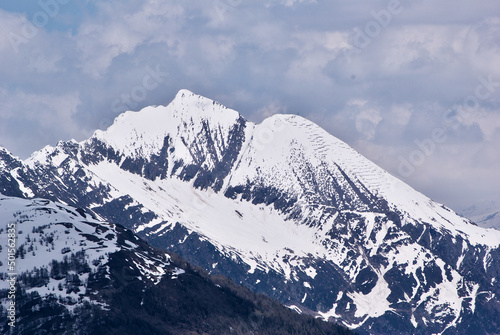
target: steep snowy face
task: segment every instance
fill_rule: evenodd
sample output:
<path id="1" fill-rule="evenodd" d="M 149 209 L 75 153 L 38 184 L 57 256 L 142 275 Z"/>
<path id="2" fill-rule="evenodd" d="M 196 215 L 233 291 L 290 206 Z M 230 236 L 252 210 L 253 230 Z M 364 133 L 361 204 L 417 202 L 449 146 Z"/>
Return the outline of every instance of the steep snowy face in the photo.
<path id="1" fill-rule="evenodd" d="M 278 199 L 285 194 L 288 198 L 282 199 L 284 204 L 291 204 L 290 194 L 295 204 L 293 214 L 302 213 L 301 217 L 305 220 L 316 217 L 318 207 L 322 215 L 326 211 L 332 213 L 345 210 L 382 213 L 389 211 L 396 211 L 402 213 L 404 223 L 412 223 L 425 222 L 442 232 L 461 236 L 474 244 L 485 244 L 496 248 L 500 243 L 500 233 L 493 230 L 488 231 L 478 228 L 446 207 L 433 201 L 410 187 L 358 153 L 344 142 L 334 137 L 313 123 L 301 117 L 292 115 L 276 115 L 254 127 L 249 140 L 245 142 L 244 149 L 228 181 L 225 191 L 227 196 L 235 198 L 237 194 L 260 203 L 259 193 L 273 196 L 270 188 L 276 191 L 275 195 Z M 269 203 L 269 198 L 263 201 Z"/>
<path id="2" fill-rule="evenodd" d="M 139 112 L 127 112 L 118 117 L 110 128 L 103 132 L 97 130 L 92 138 L 82 143 L 83 148 L 82 159 L 84 163 L 96 163 L 96 154 L 101 155 L 101 159 L 112 160 L 123 169 L 153 180 L 157 178 L 163 179 L 173 175 L 187 181 L 193 179 L 196 187 L 220 189 L 223 181 L 229 172 L 244 139 L 246 122 L 238 113 L 225 107 L 214 101 L 194 94 L 186 90 L 181 90 L 172 103 L 165 107 L 148 107 Z"/>
<path id="3" fill-rule="evenodd" d="M 18 158 L 13 156 L 9 151 L 4 148 L 0 147 L 0 194 L 9 194 L 14 196 L 22 197 L 26 195 L 21 191 L 20 186 L 11 172 L 23 165 L 23 162 Z"/>
<path id="4" fill-rule="evenodd" d="M 299 309 L 309 310 L 369 333 L 405 332 L 410 333 L 442 333 L 448 329 L 467 334 L 467 324 L 475 324 L 485 332 L 491 332 L 498 324 L 485 322 L 484 314 L 497 316 L 500 304 L 498 284 L 500 231 L 477 228 L 444 206 L 434 202 L 394 177 L 312 122 L 295 115 L 275 115 L 256 125 L 246 121 L 236 112 L 183 89 L 169 106 L 149 107 L 139 112 L 126 112 L 107 130 L 97 132 L 85 142 L 61 142 L 55 148 L 47 147 L 33 155 L 23 164 L 4 171 L 4 175 L 17 183 L 17 190 L 26 196 L 35 195 L 90 209 L 103 219 L 124 224 L 158 247 L 171 249 L 211 272 L 223 274 L 259 292 L 265 293 Z"/>
<path id="5" fill-rule="evenodd" d="M 299 211 L 312 206 L 320 206 L 334 210 L 355 209 L 367 211 L 375 209 L 382 210 L 384 205 L 380 198 L 373 194 L 356 178 L 352 178 L 352 168 L 346 160 L 363 158 L 341 141 L 327 134 L 321 128 L 298 116 L 284 115 L 276 115 L 253 127 L 251 134 L 227 184 L 226 193 L 229 197 L 235 197 L 240 193 L 244 199 L 270 204 L 275 196 L 283 209 L 292 202 L 296 203 L 295 209 Z M 349 170 L 345 170 L 345 165 L 349 166 Z"/>
<path id="6" fill-rule="evenodd" d="M 0 147 L 0 171 L 3 170 L 11 169 L 17 166 L 21 166 L 21 161 L 17 158 L 12 155 L 8 150 L 2 147 Z"/>
<path id="7" fill-rule="evenodd" d="M 92 139 L 100 140 L 113 148 L 119 153 L 129 157 L 148 157 L 159 154 L 164 147 L 166 137 L 172 141 L 167 144 L 176 149 L 173 160 L 182 160 L 186 163 L 192 162 L 194 152 L 189 149 L 200 149 L 214 150 L 209 153 L 214 155 L 212 159 L 221 160 L 224 150 L 224 144 L 228 143 L 231 131 L 240 118 L 239 114 L 209 99 L 194 94 L 186 90 L 181 90 L 176 96 L 172 103 L 167 106 L 148 107 L 138 112 L 126 112 L 120 115 L 106 131 L 96 131 Z"/>

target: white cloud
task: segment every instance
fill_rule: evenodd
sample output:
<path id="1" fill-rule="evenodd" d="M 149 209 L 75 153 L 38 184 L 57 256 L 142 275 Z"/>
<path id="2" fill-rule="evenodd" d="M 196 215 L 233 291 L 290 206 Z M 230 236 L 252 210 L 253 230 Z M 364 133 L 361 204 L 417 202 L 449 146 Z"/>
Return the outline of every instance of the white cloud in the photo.
<path id="1" fill-rule="evenodd" d="M 297 59 L 292 62 L 291 66 L 291 71 L 295 71 L 305 73 L 312 73 L 316 76 L 320 75 L 326 65 L 331 61 L 337 57 L 341 50 L 349 46 L 348 41 L 348 34 L 346 33 L 334 31 L 308 31 L 306 32 L 299 32 L 292 35 L 293 39 L 293 48 L 297 50 L 298 55 Z"/>
<path id="2" fill-rule="evenodd" d="M 3 56 L 7 54 L 11 54 L 15 52 L 15 41 L 16 35 L 21 35 L 21 31 L 22 25 L 21 17 L 22 16 L 6 12 L 0 9 L 0 29 L 3 33 L 0 39 L 0 52 Z"/>
<path id="3" fill-rule="evenodd" d="M 462 105 L 457 107 L 457 120 L 462 124 L 466 126 L 470 126 L 475 124 L 479 125 L 482 132 L 486 141 L 488 141 L 495 137 L 500 130 L 500 109 L 491 110 L 483 107 L 475 109 L 471 111 L 466 108 Z M 461 114 L 467 117 L 460 117 Z"/>
<path id="4" fill-rule="evenodd" d="M 210 39 L 200 39 L 200 48 L 204 55 L 204 62 L 208 63 L 206 65 L 219 72 L 224 70 L 225 67 L 234 59 L 235 55 L 234 46 L 235 48 L 235 42 L 231 39 L 222 35 L 218 35 L 220 36 L 215 36 Z"/>
<path id="5" fill-rule="evenodd" d="M 291 7 L 297 5 L 297 4 L 308 3 L 312 4 L 316 3 L 316 0 L 280 0 L 280 3 L 285 6 L 287 7 Z"/>
<path id="6" fill-rule="evenodd" d="M 359 100 L 352 100 L 347 104 L 352 108 L 349 108 L 349 113 L 352 113 L 355 120 L 355 126 L 357 131 L 361 134 L 364 139 L 370 140 L 374 138 L 377 126 L 382 120 L 382 118 L 379 110 L 365 101 Z"/>
<path id="7" fill-rule="evenodd" d="M 179 25 L 184 13 L 183 7 L 177 4 L 173 5 L 163 1 L 151 0 L 145 3 L 138 9 L 127 11 L 128 6 L 122 8 L 118 2 L 112 2 L 101 4 L 101 15 L 96 19 L 91 19 L 82 24 L 75 38 L 78 48 L 81 53 L 80 58 L 84 71 L 96 78 L 102 77 L 116 57 L 125 54 L 132 54 L 138 46 L 150 43 L 161 43 L 174 44 L 176 40 L 172 35 L 179 30 Z"/>
<path id="8" fill-rule="evenodd" d="M 28 94 L 21 91 L 9 92 L 3 89 L 1 93 L 0 110 L 2 110 L 1 118 L 6 121 L 18 118 L 35 121 L 42 127 L 48 129 L 57 127 L 61 127 L 69 134 L 78 130 L 79 128 L 72 117 L 76 112 L 78 106 L 81 102 L 76 92 L 68 94 L 62 95 L 47 94 L 43 95 L 39 94 Z"/>
<path id="9" fill-rule="evenodd" d="M 254 114 L 258 115 L 261 120 L 269 117 L 275 114 L 287 114 L 287 106 L 276 101 L 274 101 L 258 109 Z"/>
<path id="10" fill-rule="evenodd" d="M 390 111 L 387 117 L 389 118 L 397 124 L 401 126 L 406 126 L 410 120 L 411 114 L 412 114 L 411 105 L 409 104 L 395 104 L 391 106 Z"/>
<path id="11" fill-rule="evenodd" d="M 34 151 L 39 149 L 49 143 L 53 145 L 59 140 L 68 140 L 74 137 L 81 138 L 81 128 L 76 120 L 73 118 L 81 102 L 77 93 L 75 92 L 63 95 L 45 94 L 47 95 L 35 94 L 29 94 L 19 91 L 11 92 L 4 90 L 0 90 L 0 110 L 2 111 L 0 115 L 1 132 L 0 139 L 1 143 L 9 146 L 9 149 L 19 155 L 25 156 Z"/>

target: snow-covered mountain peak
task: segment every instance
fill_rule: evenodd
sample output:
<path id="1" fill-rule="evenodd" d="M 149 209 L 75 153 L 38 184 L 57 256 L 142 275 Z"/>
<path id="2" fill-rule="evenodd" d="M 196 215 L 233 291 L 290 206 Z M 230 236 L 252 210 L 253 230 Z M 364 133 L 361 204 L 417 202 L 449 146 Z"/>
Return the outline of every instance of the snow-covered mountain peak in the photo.
<path id="1" fill-rule="evenodd" d="M 39 150 L 33 153 L 25 160 L 25 164 L 26 164 L 31 167 L 33 167 L 38 163 L 40 163 L 45 162 L 49 160 L 49 156 L 53 154 L 56 149 L 56 148 L 50 145 L 46 145 L 46 146 Z"/>
<path id="2" fill-rule="evenodd" d="M 175 117 L 184 121 L 191 120 L 195 121 L 198 120 L 203 120 L 218 124 L 225 124 L 229 122 L 234 122 L 234 120 L 240 118 L 240 114 L 236 111 L 225 106 L 211 99 L 194 93 L 185 89 L 181 89 L 172 101 L 168 106 Z"/>
<path id="3" fill-rule="evenodd" d="M 244 184 L 247 178 L 268 184 L 297 196 L 299 203 L 305 203 L 309 206 L 327 205 L 331 200 L 327 201 L 315 195 L 329 191 L 336 184 L 343 184 L 344 191 L 351 188 L 352 194 L 345 203 L 339 194 L 339 203 L 336 210 L 348 209 L 363 212 L 373 212 L 375 207 L 367 205 L 366 199 L 371 197 L 374 202 L 382 200 L 387 203 L 388 208 L 379 207 L 376 211 L 394 210 L 402 213 L 408 219 L 404 223 L 425 222 L 433 225 L 436 229 L 450 232 L 454 235 L 460 235 L 468 239 L 474 244 L 485 244 L 495 247 L 500 244 L 500 233 L 493 231 L 488 232 L 475 226 L 441 204 L 435 202 L 387 172 L 360 154 L 346 143 L 332 135 L 311 121 L 296 115 L 277 115 L 269 117 L 254 127 L 250 124 L 251 136 L 248 146 L 232 176 L 231 185 Z"/>
<path id="4" fill-rule="evenodd" d="M 0 169 L 4 169 L 7 165 L 7 160 L 10 160 L 10 157 L 12 157 L 11 153 L 5 148 L 0 146 Z"/>
<path id="5" fill-rule="evenodd" d="M 0 146 L 0 154 L 10 154 L 10 153 L 7 149 L 2 146 Z"/>
<path id="6" fill-rule="evenodd" d="M 235 190 L 243 190 L 251 181 L 252 190 L 243 191 L 253 193 L 240 195 L 253 202 L 261 201 L 255 193 L 264 192 L 261 186 L 272 186 L 275 191 L 297 201 L 295 210 L 302 212 L 311 206 L 326 206 L 336 211 L 351 210 L 382 213 L 388 210 L 400 212 L 408 219 L 404 223 L 425 222 L 456 235 L 467 237 L 471 243 L 498 246 L 500 242 L 500 233 L 495 231 L 488 234 L 450 210 L 430 199 L 393 176 L 360 154 L 346 143 L 332 135 L 314 123 L 298 115 L 276 114 L 256 125 L 243 119 L 236 111 L 229 109 L 214 101 L 186 90 L 180 90 L 173 101 L 167 106 L 149 106 L 137 112 L 128 111 L 117 117 L 112 125 L 106 131 L 96 131 L 94 136 L 80 145 L 83 152 L 96 149 L 96 141 L 114 152 L 108 159 L 114 160 L 120 168 L 142 174 L 151 169 L 158 170 L 147 178 L 165 177 L 173 174 L 186 181 L 193 181 L 194 187 L 221 189 L 236 198 Z M 38 163 L 59 167 L 71 154 L 72 148 L 79 145 L 72 142 L 63 142 L 55 148 L 48 146 L 32 155 L 26 162 L 31 167 Z M 147 161 L 155 167 L 146 168 Z"/>
<path id="7" fill-rule="evenodd" d="M 165 138 L 179 138 L 183 135 L 185 140 L 189 137 L 195 137 L 207 127 L 212 127 L 219 131 L 226 132 L 231 128 L 240 117 L 239 112 L 229 109 L 210 99 L 195 94 L 187 90 L 180 90 L 173 101 L 168 106 L 149 106 L 137 112 L 128 111 L 118 116 L 110 127 L 104 131 L 98 130 L 87 142 L 97 139 L 107 144 L 125 155 L 135 157 L 139 155 L 143 157 L 158 153 L 165 144 Z"/>
<path id="8" fill-rule="evenodd" d="M 180 89 L 171 103 L 178 105 L 182 105 L 188 107 L 200 107 L 203 111 L 203 107 L 215 104 L 222 106 L 223 109 L 228 109 L 224 106 L 223 106 L 211 99 L 195 93 L 186 89 Z"/>
<path id="9" fill-rule="evenodd" d="M 121 223 L 160 247 L 175 250 L 208 270 L 225 274 L 257 291 L 272 295 L 287 303 L 294 302 L 344 321 L 348 326 L 370 328 L 378 324 L 380 334 L 388 318 L 396 318 L 405 325 L 400 332 L 439 333 L 473 315 L 477 305 L 496 311 L 500 294 L 496 289 L 500 232 L 477 227 L 444 206 L 435 202 L 387 172 L 314 123 L 296 115 L 274 115 L 257 124 L 245 121 L 237 112 L 186 90 L 181 90 L 168 106 L 153 106 L 120 115 L 112 126 L 81 143 L 65 142 L 54 148 L 48 147 L 32 157 L 35 163 L 8 170 L 0 176 L 5 194 L 45 197 L 92 210 L 103 219 Z"/>
<path id="10" fill-rule="evenodd" d="M 15 157 L 7 148 L 0 146 L 0 159 L 8 157 L 15 158 L 13 159 L 18 159 L 18 157 Z"/>
<path id="11" fill-rule="evenodd" d="M 0 146 L 0 170 L 5 169 L 11 169 L 15 167 L 21 163 L 21 162 L 20 158 L 13 155 L 10 151 L 5 148 Z"/>

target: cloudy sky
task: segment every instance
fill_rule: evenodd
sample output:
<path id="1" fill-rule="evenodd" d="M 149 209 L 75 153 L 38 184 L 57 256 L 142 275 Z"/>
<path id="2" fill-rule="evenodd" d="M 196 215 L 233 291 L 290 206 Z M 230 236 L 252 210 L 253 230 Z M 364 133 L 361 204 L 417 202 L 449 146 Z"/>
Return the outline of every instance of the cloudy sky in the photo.
<path id="1" fill-rule="evenodd" d="M 2 0 L 0 9 L 0 144 L 22 159 L 47 144 L 55 145 L 58 140 L 87 139 L 96 128 L 106 128 L 121 111 L 139 109 L 147 105 L 168 104 L 178 90 L 184 88 L 216 100 L 241 112 L 247 119 L 257 122 L 274 113 L 294 113 L 309 118 L 415 188 L 457 210 L 500 198 L 500 6 L 497 0 L 391 0 L 387 1 L 231 0 L 187 1 L 131 0 L 48 0 L 32 1 Z"/>

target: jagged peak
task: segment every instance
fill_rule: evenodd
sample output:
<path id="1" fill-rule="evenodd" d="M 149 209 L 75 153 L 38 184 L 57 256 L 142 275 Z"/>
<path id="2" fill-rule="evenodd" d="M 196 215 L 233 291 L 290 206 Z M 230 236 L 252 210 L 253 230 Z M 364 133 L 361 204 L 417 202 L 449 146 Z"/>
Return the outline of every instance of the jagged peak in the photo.
<path id="1" fill-rule="evenodd" d="M 46 146 L 39 150 L 32 153 L 24 162 L 27 166 L 33 167 L 38 163 L 42 163 L 42 164 L 49 161 L 49 156 L 54 153 L 55 149 L 57 148 L 50 145 L 46 145 Z"/>
<path id="2" fill-rule="evenodd" d="M 148 106 L 139 111 L 127 111 L 119 115 L 108 129 L 96 131 L 89 141 L 93 139 L 101 140 L 124 154 L 133 156 L 139 153 L 146 154 L 157 153 L 163 147 L 164 139 L 168 134 L 172 137 L 178 134 L 182 129 L 196 133 L 206 121 L 211 127 L 228 131 L 241 117 L 239 113 L 222 105 L 215 101 L 192 92 L 183 88 L 176 95 L 172 102 L 166 106 Z"/>
<path id="3" fill-rule="evenodd" d="M 0 153 L 2 156 L 7 155 L 5 156 L 9 156 L 13 158 L 18 159 L 18 157 L 16 156 L 6 148 L 2 146 L 0 146 Z"/>
<path id="4" fill-rule="evenodd" d="M 441 229 L 449 230 L 455 234 L 465 234 L 473 244 L 485 244 L 497 246 L 499 242 L 497 235 L 486 236 L 486 231 L 471 225 L 465 220 L 404 183 L 361 155 L 347 144 L 329 133 L 313 122 L 298 115 L 282 114 L 275 114 L 257 125 L 248 122 L 241 140 L 244 142 L 230 179 L 232 183 L 240 182 L 243 186 L 248 179 L 262 180 L 265 170 L 270 183 L 278 189 L 293 189 L 300 193 L 302 189 L 299 182 L 294 183 L 290 178 L 294 174 L 294 170 L 300 170 L 303 162 L 307 161 L 314 166 L 325 166 L 333 172 L 337 167 L 355 183 L 370 190 L 372 195 L 385 199 L 393 209 L 399 210 L 407 217 L 423 222 L 432 222 Z M 167 136 L 172 142 L 171 147 L 175 149 L 169 157 L 170 162 L 181 161 L 185 164 L 194 163 L 193 150 L 203 150 L 220 159 L 223 155 L 223 148 L 228 142 L 231 132 L 241 119 L 240 114 L 219 104 L 212 100 L 184 89 L 179 91 L 172 102 L 166 106 L 148 106 L 137 112 L 128 111 L 118 116 L 113 124 L 106 131 L 96 131 L 92 138 L 81 143 L 92 145 L 92 141 L 96 139 L 111 147 L 121 155 L 148 161 L 153 155 L 158 155 L 165 146 Z M 59 145 L 55 148 L 48 146 L 33 155 L 25 163 L 32 166 L 38 162 L 58 167 L 68 158 L 68 152 Z M 212 149 L 205 148 L 205 144 L 211 141 L 217 142 Z M 293 162 L 288 158 L 293 156 Z M 213 164 L 212 160 L 206 164 Z"/>
<path id="5" fill-rule="evenodd" d="M 207 97 L 197 94 L 189 90 L 185 89 L 180 89 L 174 98 L 171 103 L 178 103 L 182 104 L 195 105 L 205 104 L 212 105 L 210 104 L 221 106 L 225 110 L 230 110 L 230 109 L 216 101 Z"/>
<path id="6" fill-rule="evenodd" d="M 12 168 L 13 165 L 21 162 L 20 158 L 12 154 L 9 150 L 4 147 L 0 146 L 0 170 L 2 170 L 5 168 L 10 169 L 8 168 Z"/>
<path id="7" fill-rule="evenodd" d="M 177 112 L 180 116 L 185 114 L 180 112 L 186 109 L 186 107 L 190 108 L 189 113 L 191 117 L 196 117 L 209 118 L 214 117 L 223 118 L 226 116 L 233 119 L 236 115 L 240 118 L 240 114 L 236 111 L 229 108 L 212 99 L 194 93 L 186 89 L 181 89 L 172 101 L 168 106 L 174 106 L 178 108 Z"/>
<path id="8" fill-rule="evenodd" d="M 8 150 L 7 149 L 7 148 L 0 146 L 0 159 L 2 159 L 2 156 L 9 156 L 13 157 L 12 153 Z"/>
<path id="9" fill-rule="evenodd" d="M 187 89 L 180 89 L 177 93 L 174 99 L 174 101 L 176 100 L 187 99 L 194 96 L 210 100 L 209 98 L 204 97 L 200 95 L 198 95 L 191 91 Z"/>

